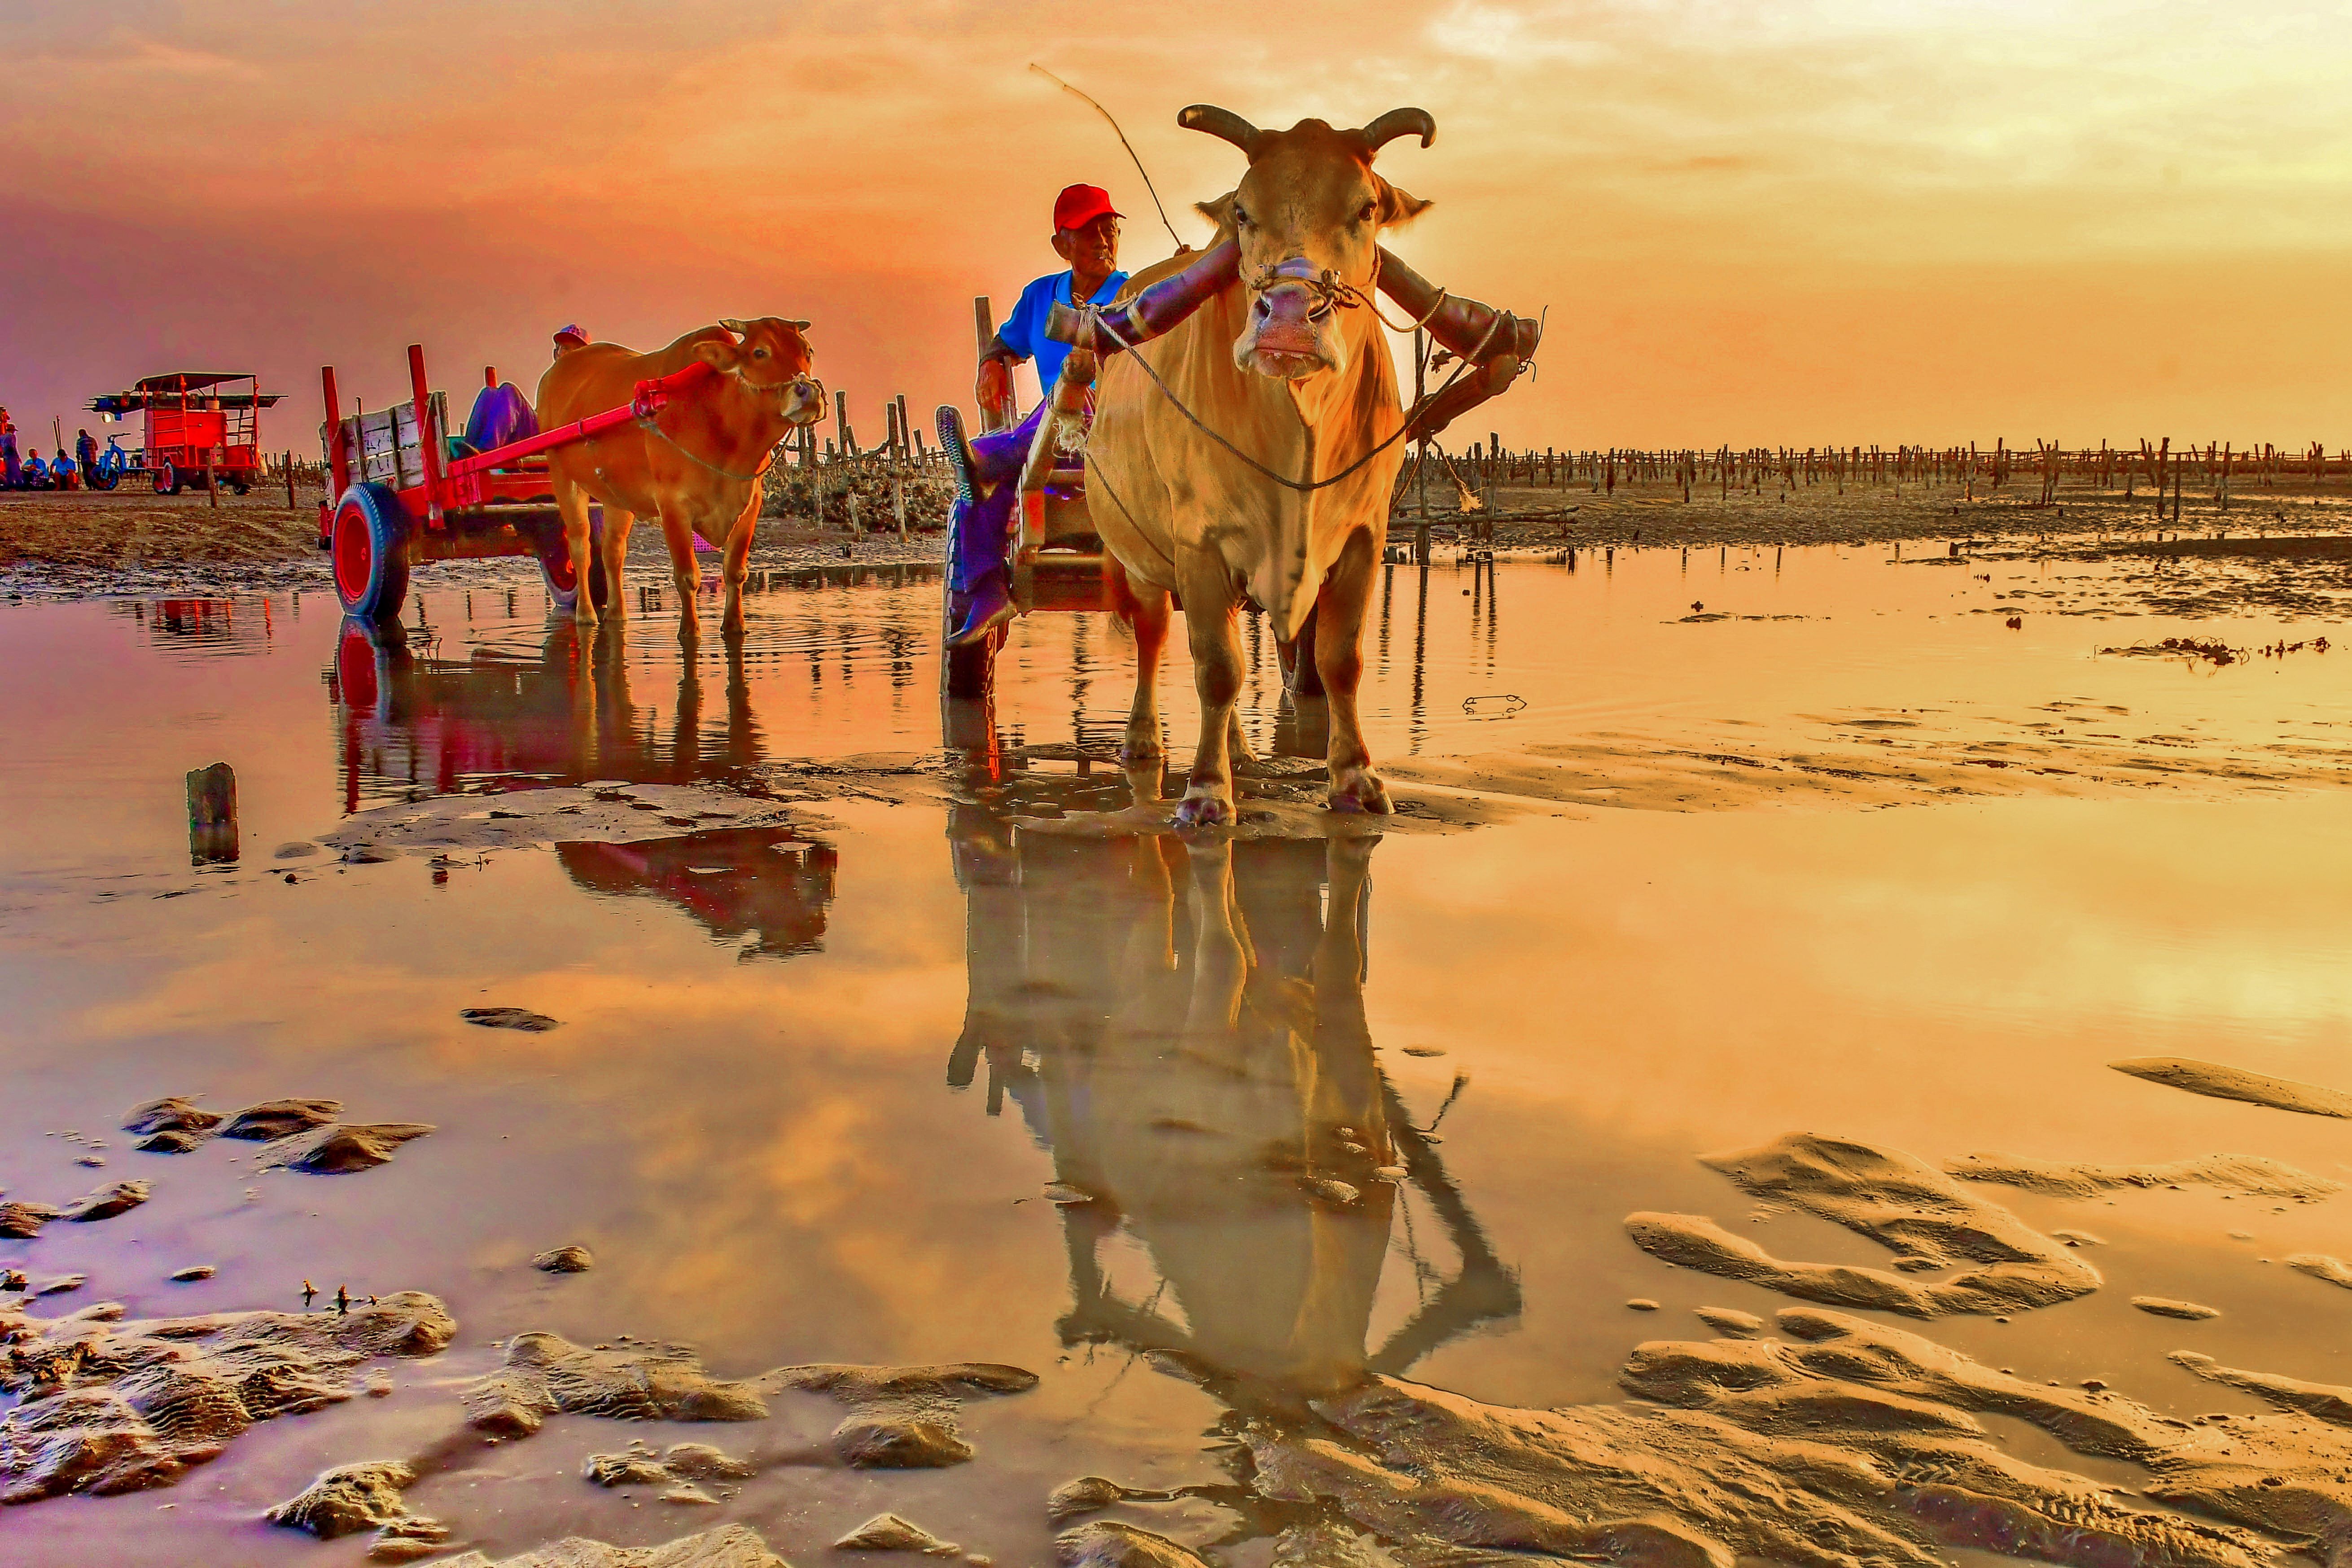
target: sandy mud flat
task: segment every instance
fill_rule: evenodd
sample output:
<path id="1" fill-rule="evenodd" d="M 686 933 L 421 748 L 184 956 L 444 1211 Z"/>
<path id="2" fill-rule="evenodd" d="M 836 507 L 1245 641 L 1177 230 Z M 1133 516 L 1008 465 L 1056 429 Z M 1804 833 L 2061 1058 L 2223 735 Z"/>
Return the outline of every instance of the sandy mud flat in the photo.
<path id="1" fill-rule="evenodd" d="M 346 628 L 310 578 L 140 593 L 131 521 L 79 599 L 36 589 L 0 608 L 0 1558 L 30 1565 L 437 1562 L 478 1568 L 742 1568 L 830 1562 L 1332 1568 L 1570 1560 L 1663 1568 L 2021 1561 L 2108 1568 L 2246 1568 L 2352 1551 L 2352 1153 L 2347 1153 L 2352 716 L 2336 668 L 2347 569 L 2325 552 L 2154 554 L 2110 538 L 1594 547 L 1387 569 L 1366 639 L 1365 727 L 1400 810 L 1383 821 L 1324 811 L 1316 705 L 1286 699 L 1265 628 L 1247 624 L 1242 822 L 1229 833 L 1171 827 L 1192 713 L 1181 647 L 1167 671 L 1173 768 L 1119 763 L 1131 644 L 1098 619 L 1037 616 L 1016 629 L 988 704 L 940 702 L 935 574 L 876 563 L 755 578 L 744 637 L 685 638 L 657 597 L 583 638 L 532 580 L 429 576 L 396 636 Z M 235 828 L 191 831 L 184 775 L 217 760 L 236 770 Z"/>

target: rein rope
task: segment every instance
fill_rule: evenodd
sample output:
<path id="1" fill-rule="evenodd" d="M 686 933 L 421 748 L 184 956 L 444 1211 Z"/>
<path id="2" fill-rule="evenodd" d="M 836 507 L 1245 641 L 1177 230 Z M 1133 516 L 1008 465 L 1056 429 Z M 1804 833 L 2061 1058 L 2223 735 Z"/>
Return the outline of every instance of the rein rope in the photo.
<path id="1" fill-rule="evenodd" d="M 1261 476 L 1301 494 L 1312 493 L 1346 480 L 1411 432 L 1414 419 L 1465 374 L 1491 344 L 1505 318 L 1498 311 L 1473 353 L 1459 358 L 1452 374 L 1443 384 L 1417 400 L 1396 430 L 1346 468 L 1321 480 L 1303 481 L 1280 474 L 1242 449 L 1207 424 L 1171 390 L 1154 367 L 1100 313 L 1089 306 L 1088 312 L 1106 336 L 1128 352 L 1173 408 L 1199 430 Z M 1335 303 L 1343 302 L 1352 309 L 1354 301 L 1345 301 L 1345 295 L 1353 294 L 1360 300 L 1362 292 L 1326 271 L 1321 279 L 1308 282 L 1308 287 Z"/>

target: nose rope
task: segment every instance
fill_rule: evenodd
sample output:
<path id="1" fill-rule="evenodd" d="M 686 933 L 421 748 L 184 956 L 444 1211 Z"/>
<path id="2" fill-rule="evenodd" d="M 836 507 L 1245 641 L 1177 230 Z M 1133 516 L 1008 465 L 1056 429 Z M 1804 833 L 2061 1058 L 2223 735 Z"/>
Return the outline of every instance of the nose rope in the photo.
<path id="1" fill-rule="evenodd" d="M 1279 282 L 1297 282 L 1317 297 L 1318 304 L 1309 310 L 1309 320 L 1321 320 L 1335 306 L 1345 309 L 1369 307 L 1385 329 L 1404 336 L 1429 325 L 1450 298 L 1450 291 L 1441 286 L 1429 310 L 1420 319 L 1402 325 L 1388 319 L 1373 294 L 1341 279 L 1334 269 L 1325 268 L 1315 279 L 1280 271 L 1276 264 L 1262 264 L 1251 287 L 1259 293 Z M 1377 287 L 1377 253 L 1374 281 Z"/>

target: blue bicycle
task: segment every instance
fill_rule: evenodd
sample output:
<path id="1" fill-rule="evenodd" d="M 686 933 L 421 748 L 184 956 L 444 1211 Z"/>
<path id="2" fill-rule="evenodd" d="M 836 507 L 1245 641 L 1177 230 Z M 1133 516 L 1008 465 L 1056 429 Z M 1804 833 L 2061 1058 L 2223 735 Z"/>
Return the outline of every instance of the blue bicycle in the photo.
<path id="1" fill-rule="evenodd" d="M 124 475 L 138 468 L 141 465 L 119 445 L 121 437 L 110 434 L 106 449 L 98 455 L 89 482 L 91 489 L 109 492 L 117 488 Z"/>

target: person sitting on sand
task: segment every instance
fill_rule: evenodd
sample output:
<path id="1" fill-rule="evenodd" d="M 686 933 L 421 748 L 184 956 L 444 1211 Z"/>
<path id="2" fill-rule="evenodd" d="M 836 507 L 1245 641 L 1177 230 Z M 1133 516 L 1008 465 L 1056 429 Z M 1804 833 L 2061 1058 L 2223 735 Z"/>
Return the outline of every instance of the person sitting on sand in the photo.
<path id="1" fill-rule="evenodd" d="M 56 489 L 62 491 L 78 488 L 79 478 L 78 473 L 65 448 L 59 446 L 50 467 L 50 475 Z"/>
<path id="2" fill-rule="evenodd" d="M 976 391 L 982 407 L 993 410 L 1010 401 L 1010 366 L 1034 360 L 1044 396 L 1030 415 L 1011 431 L 983 435 L 965 443 L 959 429 L 940 432 L 950 460 L 959 469 L 959 497 L 951 510 L 951 587 L 961 616 L 950 644 L 969 647 L 1011 618 L 1009 545 L 1017 477 L 1069 348 L 1046 337 L 1045 328 L 1053 304 L 1110 303 L 1129 281 L 1117 266 L 1120 218 L 1105 190 L 1093 185 L 1073 184 L 1061 191 L 1055 205 L 1053 247 L 1069 268 L 1031 282 L 982 358 Z M 994 488 L 983 498 L 978 489 L 984 484 Z"/>
<path id="3" fill-rule="evenodd" d="M 16 488 L 31 490 L 44 490 L 51 489 L 52 485 L 47 467 L 39 455 L 37 448 L 33 448 L 22 462 Z"/>

